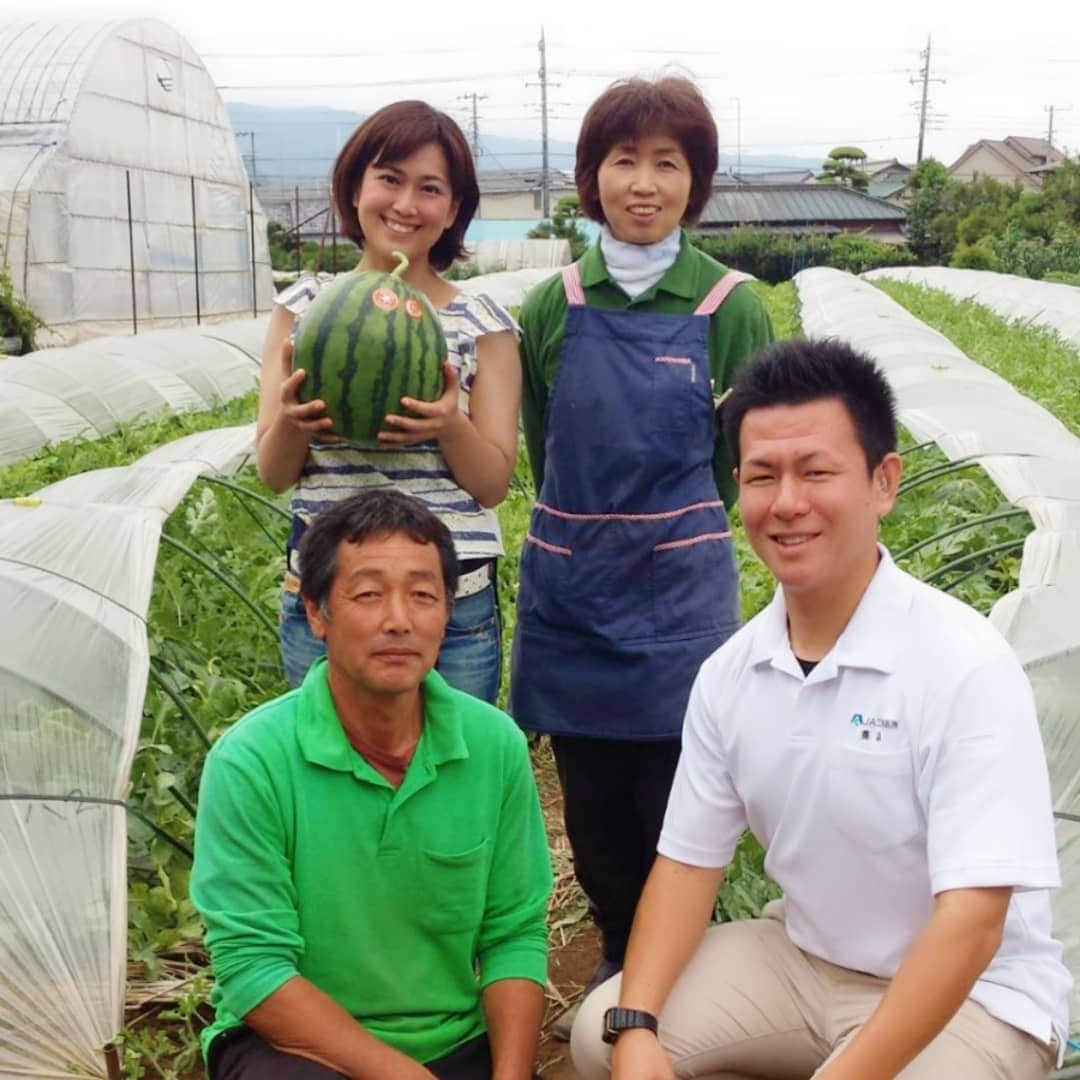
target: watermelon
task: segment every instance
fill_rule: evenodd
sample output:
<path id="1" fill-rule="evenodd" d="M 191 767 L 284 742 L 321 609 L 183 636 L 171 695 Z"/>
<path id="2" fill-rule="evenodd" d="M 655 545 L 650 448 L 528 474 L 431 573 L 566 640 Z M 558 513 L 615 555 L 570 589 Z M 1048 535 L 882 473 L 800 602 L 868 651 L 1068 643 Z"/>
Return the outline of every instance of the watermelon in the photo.
<path id="1" fill-rule="evenodd" d="M 393 252 L 400 264 L 390 273 L 369 270 L 345 273 L 321 290 L 299 322 L 294 336 L 293 369 L 303 368 L 307 374 L 300 388 L 300 400 L 324 399 L 335 433 L 351 441 L 372 441 L 383 428 L 386 414 L 403 411 L 399 400 L 404 396 L 432 402 L 442 394 L 444 385 L 442 366 L 448 352 L 439 318 L 426 297 L 401 279 L 409 261 L 403 253 Z"/>

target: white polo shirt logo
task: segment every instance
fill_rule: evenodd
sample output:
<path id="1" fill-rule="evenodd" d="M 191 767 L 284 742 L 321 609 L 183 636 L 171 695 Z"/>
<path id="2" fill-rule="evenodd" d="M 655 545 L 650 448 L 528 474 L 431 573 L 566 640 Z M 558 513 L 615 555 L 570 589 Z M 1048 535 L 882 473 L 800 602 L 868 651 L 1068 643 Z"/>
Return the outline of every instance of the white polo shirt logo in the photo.
<path id="1" fill-rule="evenodd" d="M 865 742 L 883 742 L 883 736 L 899 728 L 899 721 L 893 718 L 874 716 L 866 716 L 862 713 L 856 712 L 851 716 L 850 725 L 858 729 L 861 740 Z"/>

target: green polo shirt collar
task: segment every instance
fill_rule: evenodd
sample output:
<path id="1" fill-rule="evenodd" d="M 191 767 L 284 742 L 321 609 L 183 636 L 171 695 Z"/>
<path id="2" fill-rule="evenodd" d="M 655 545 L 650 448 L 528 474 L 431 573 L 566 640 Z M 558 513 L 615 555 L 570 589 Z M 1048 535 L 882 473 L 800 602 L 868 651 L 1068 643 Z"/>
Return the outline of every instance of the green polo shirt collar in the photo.
<path id="1" fill-rule="evenodd" d="M 323 658 L 313 664 L 297 693 L 300 697 L 297 727 L 297 738 L 302 755 L 308 762 L 336 771 L 351 773 L 359 780 L 385 787 L 391 786 L 349 742 L 335 709 L 326 674 L 327 661 Z M 404 796 L 434 779 L 434 768 L 449 761 L 464 759 L 469 756 L 457 707 L 442 676 L 432 669 L 421 684 L 424 704 L 424 725 L 414 758 L 399 791 Z"/>
<path id="2" fill-rule="evenodd" d="M 679 253 L 675 260 L 658 282 L 629 302 L 637 304 L 652 300 L 660 290 L 687 300 L 696 300 L 699 288 L 697 264 L 686 231 L 682 229 Z M 582 284 L 585 289 L 606 283 L 616 290 L 621 291 L 608 272 L 598 240 L 582 257 L 579 263 Z"/>

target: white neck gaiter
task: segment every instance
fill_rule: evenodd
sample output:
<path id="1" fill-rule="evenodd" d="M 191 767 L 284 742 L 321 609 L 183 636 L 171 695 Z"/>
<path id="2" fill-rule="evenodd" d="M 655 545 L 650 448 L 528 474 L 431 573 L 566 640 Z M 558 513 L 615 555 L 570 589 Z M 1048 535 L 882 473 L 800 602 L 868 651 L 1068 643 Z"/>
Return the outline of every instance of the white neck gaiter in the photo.
<path id="1" fill-rule="evenodd" d="M 660 280 L 678 256 L 681 242 L 681 229 L 677 227 L 667 236 L 653 244 L 636 244 L 624 242 L 616 238 L 605 223 L 601 230 L 600 245 L 606 267 L 611 277 L 632 300 Z"/>

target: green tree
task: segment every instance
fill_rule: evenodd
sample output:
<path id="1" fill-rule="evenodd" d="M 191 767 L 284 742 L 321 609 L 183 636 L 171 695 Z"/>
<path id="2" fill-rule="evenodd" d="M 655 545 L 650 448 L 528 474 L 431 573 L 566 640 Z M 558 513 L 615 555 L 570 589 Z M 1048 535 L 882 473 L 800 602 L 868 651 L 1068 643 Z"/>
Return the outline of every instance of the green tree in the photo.
<path id="1" fill-rule="evenodd" d="M 1045 239 L 1026 235 L 1024 231 L 1016 222 L 1009 224 L 1002 235 L 994 239 L 992 246 L 1002 272 L 1037 279 L 1041 279 L 1048 270 L 1052 269 L 1050 252 Z"/>
<path id="2" fill-rule="evenodd" d="M 864 192 L 868 187 L 870 178 L 863 168 L 867 154 L 860 148 L 852 146 L 839 146 L 831 150 L 817 177 L 820 183 L 841 185 Z"/>
<path id="3" fill-rule="evenodd" d="M 13 284 L 7 271 L 0 267 L 0 338 L 19 338 L 20 342 L 15 351 L 24 354 L 35 350 L 35 331 L 46 325 L 22 298 L 15 294 Z M 0 344 L 0 356 L 4 351 L 4 347 Z"/>
<path id="4" fill-rule="evenodd" d="M 944 164 L 933 158 L 926 158 L 910 174 L 909 185 L 912 195 L 907 216 L 907 244 L 922 265 L 946 265 L 956 244 L 956 218 L 949 213 L 951 187 L 956 183 L 949 178 Z"/>
<path id="5" fill-rule="evenodd" d="M 882 267 L 911 265 L 914 261 L 911 251 L 903 244 L 895 244 L 879 241 L 865 234 L 843 232 L 833 237 L 830 242 L 830 252 L 827 265 L 856 274 Z"/>
<path id="6" fill-rule="evenodd" d="M 986 236 L 971 245 L 963 241 L 958 245 L 952 257 L 949 265 L 954 268 L 985 270 L 997 271 L 1001 269 L 1000 261 L 994 251 L 991 240 Z"/>
<path id="7" fill-rule="evenodd" d="M 581 256 L 588 246 L 588 239 L 579 222 L 583 217 L 579 196 L 569 195 L 560 198 L 553 209 L 551 219 L 546 219 L 527 233 L 527 237 L 541 239 L 556 238 L 565 239 L 569 242 L 572 256 L 575 260 Z"/>
<path id="8" fill-rule="evenodd" d="M 947 191 L 947 204 L 957 215 L 956 235 L 958 243 L 970 246 L 976 245 L 980 240 L 998 235 L 1004 231 L 1013 208 L 1022 197 L 1024 189 L 1018 181 L 1010 185 L 989 177 L 984 177 L 968 183 L 950 182 Z"/>
<path id="9" fill-rule="evenodd" d="M 1054 223 L 1063 222 L 1080 228 L 1080 159 L 1066 158 L 1056 169 L 1044 175 L 1043 187 L 1040 194 L 1042 201 Z"/>
<path id="10" fill-rule="evenodd" d="M 281 224 L 271 219 L 267 225 L 267 236 L 272 268 L 279 271 L 296 270 L 296 238 L 294 233 L 285 229 Z"/>

